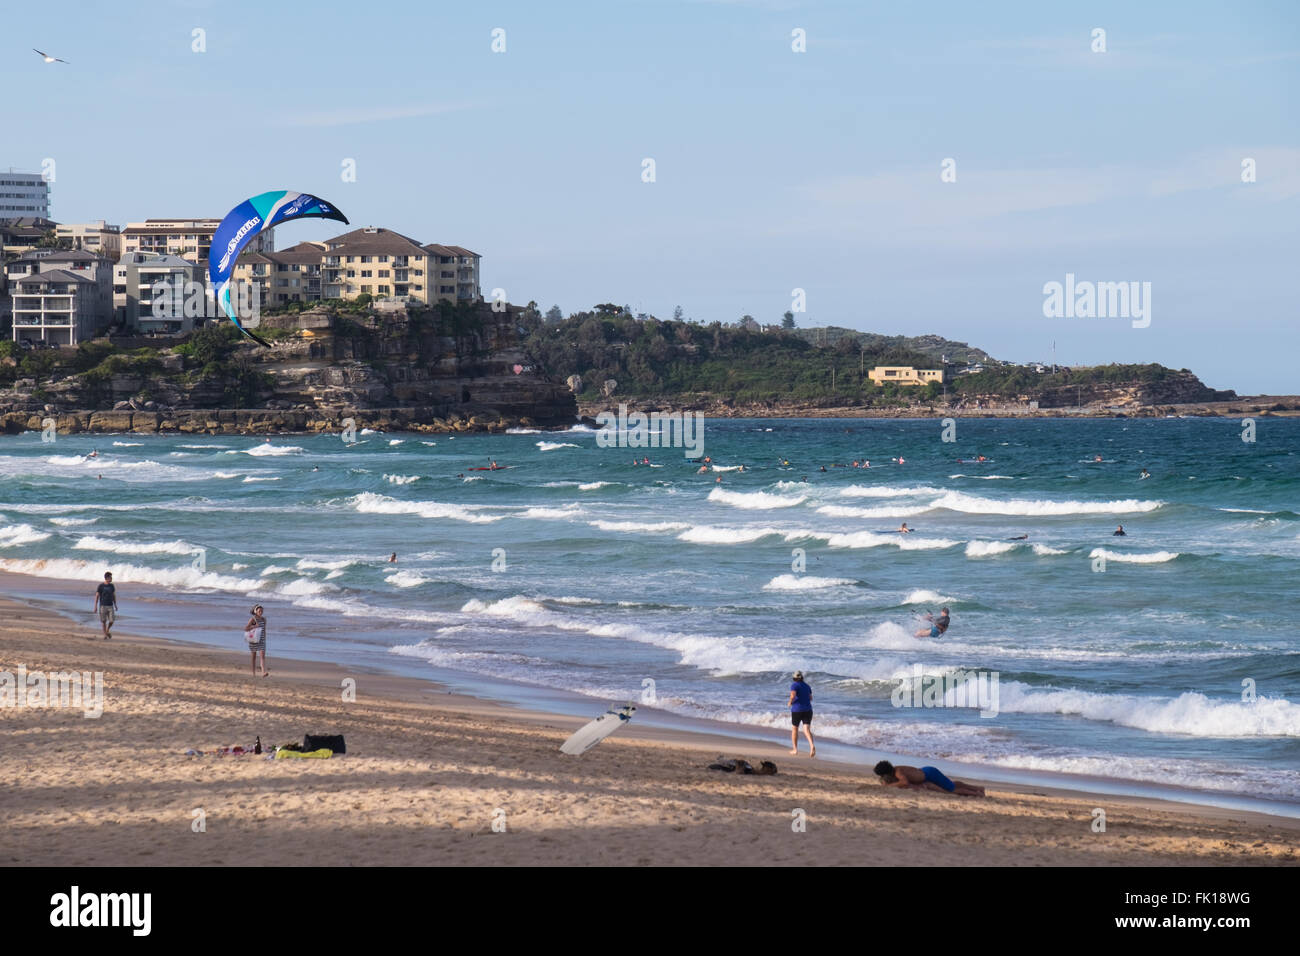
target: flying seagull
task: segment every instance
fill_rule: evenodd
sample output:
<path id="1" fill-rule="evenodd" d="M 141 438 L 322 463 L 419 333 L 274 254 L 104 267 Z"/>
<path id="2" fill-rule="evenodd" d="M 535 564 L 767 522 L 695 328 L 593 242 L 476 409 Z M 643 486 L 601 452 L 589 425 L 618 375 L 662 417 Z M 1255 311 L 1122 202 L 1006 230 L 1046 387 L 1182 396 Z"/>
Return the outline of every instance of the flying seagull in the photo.
<path id="1" fill-rule="evenodd" d="M 54 57 L 33 48 L 33 51 L 38 53 L 43 59 L 45 63 L 52 63 L 56 62 L 63 63 L 68 63 L 68 61 Z"/>

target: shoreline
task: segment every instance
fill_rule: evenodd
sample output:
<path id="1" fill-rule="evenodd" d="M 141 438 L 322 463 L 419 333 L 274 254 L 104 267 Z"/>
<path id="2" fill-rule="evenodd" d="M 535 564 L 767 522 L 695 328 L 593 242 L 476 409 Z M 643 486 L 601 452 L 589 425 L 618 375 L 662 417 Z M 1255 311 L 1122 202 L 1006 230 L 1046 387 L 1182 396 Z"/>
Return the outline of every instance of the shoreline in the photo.
<path id="1" fill-rule="evenodd" d="M 1087 795 L 1097 799 L 1150 801 L 1207 811 L 1300 821 L 1300 804 L 1226 791 L 1200 790 L 1183 786 L 1150 784 L 1121 778 L 1114 781 L 1092 775 L 1008 767 L 883 750 L 818 735 L 821 762 L 850 768 L 874 782 L 869 767 L 882 758 L 895 763 L 928 762 L 950 775 L 1023 793 L 1047 793 L 1062 797 Z M 411 682 L 408 693 L 421 693 L 426 686 L 489 707 L 540 718 L 578 721 L 577 728 L 616 701 L 553 687 L 421 663 L 403 673 L 399 662 L 382 655 L 379 663 L 336 663 L 319 657 L 309 643 L 276 659 L 311 668 L 329 668 L 340 676 L 364 674 L 389 681 Z M 684 745 L 713 741 L 705 750 L 769 747 L 771 757 L 788 754 L 780 740 L 788 731 L 759 724 L 749 725 L 681 714 L 640 705 L 634 727 L 652 739 L 665 738 Z M 13 579 L 37 585 L 51 600 L 17 599 L 33 613 L 52 615 L 70 628 L 85 630 L 89 625 L 77 623 L 72 603 L 77 599 L 65 580 L 31 579 L 20 573 L 0 569 L 0 584 L 10 584 Z M 131 631 L 132 639 L 156 642 L 182 650 L 229 655 L 242 660 L 242 654 L 202 636 L 191 639 L 166 636 L 157 632 L 167 626 L 159 619 L 149 631 Z M 171 588 L 161 588 L 162 596 L 149 598 L 149 605 L 175 611 L 180 607 Z M 465 690 L 448 691 L 452 685 Z M 9 586 L 9 594 L 21 589 Z"/>
<path id="2" fill-rule="evenodd" d="M 924 420 L 950 417 L 968 419 L 1107 420 L 1121 418 L 1189 418 L 1300 417 L 1300 396 L 1259 395 L 1229 401 L 1174 404 L 1032 408 L 1016 402 L 983 407 L 927 405 L 909 408 L 878 408 L 863 406 L 782 405 L 775 407 L 754 404 L 737 407 L 714 399 L 691 405 L 664 398 L 619 397 L 603 403 L 579 402 L 573 422 L 539 421 L 528 416 L 508 415 L 489 409 L 473 409 L 440 417 L 427 407 L 368 409 L 342 408 L 286 411 L 266 408 L 236 409 L 188 409 L 169 412 L 138 409 L 78 409 L 43 411 L 0 411 L 0 435 L 42 431 L 43 423 L 53 419 L 58 435 L 128 434 L 167 435 L 233 435 L 250 436 L 330 434 L 342 430 L 344 419 L 352 419 L 356 428 L 429 435 L 504 434 L 510 429 L 527 428 L 542 432 L 563 431 L 577 424 L 594 425 L 594 416 L 625 403 L 633 410 L 704 414 L 705 418 L 732 419 Z"/>
<path id="3" fill-rule="evenodd" d="M 588 720 L 450 692 L 432 680 L 272 656 L 269 679 L 249 677 L 243 653 L 123 633 L 106 642 L 52 610 L 1 599 L 0 651 L 6 668 L 23 663 L 31 670 L 104 670 L 105 712 L 97 721 L 58 709 L 0 709 L 12 736 L 8 754 L 26 768 L 17 783 L 0 791 L 0 809 L 16 837 L 5 862 L 15 866 L 49 859 L 52 842 L 78 848 L 77 862 L 165 865 L 247 863 L 257 840 L 272 843 L 263 863 L 422 863 L 414 849 L 466 851 L 475 863 L 887 863 L 879 852 L 907 853 L 909 863 L 1097 865 L 1134 864 L 1295 864 L 1300 819 L 1144 797 L 1090 794 L 1085 787 L 1048 788 L 985 781 L 991 795 L 983 800 L 883 788 L 861 764 L 790 756 L 784 744 L 634 722 L 581 758 L 561 757 L 558 743 Z M 344 733 L 350 754 L 328 761 L 265 761 L 258 758 L 184 758 L 184 749 L 251 744 L 257 732 L 268 745 L 310 733 Z M 736 776 L 704 769 L 718 753 L 778 763 L 776 777 Z M 200 806 L 226 838 L 196 847 L 189 814 Z M 489 833 L 498 806 L 504 805 L 514 838 L 507 847 L 469 838 Z M 809 840 L 790 841 L 791 808 L 806 809 Z M 292 838 L 319 827 L 326 843 L 305 855 Z M 361 859 L 340 859 L 328 833 L 339 831 Z M 339 687 L 347 675 L 357 680 L 357 702 L 343 704 Z M 1093 833 L 1090 822 L 1097 807 L 1106 810 L 1107 833 Z M 612 859 L 603 848 L 612 843 L 638 856 Z M 665 799 L 684 819 L 664 825 Z M 420 815 L 415 830 L 405 814 Z"/>

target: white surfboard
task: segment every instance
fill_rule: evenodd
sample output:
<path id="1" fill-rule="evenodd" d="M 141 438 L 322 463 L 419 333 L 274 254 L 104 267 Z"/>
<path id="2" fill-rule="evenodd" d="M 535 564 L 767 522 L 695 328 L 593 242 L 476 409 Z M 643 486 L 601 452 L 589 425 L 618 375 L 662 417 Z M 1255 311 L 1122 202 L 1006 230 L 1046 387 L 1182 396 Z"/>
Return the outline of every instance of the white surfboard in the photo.
<path id="1" fill-rule="evenodd" d="M 560 748 L 561 752 L 572 755 L 581 755 L 628 722 L 636 709 L 634 705 L 628 704 L 621 707 L 612 707 L 599 717 L 589 722 L 568 738 Z"/>

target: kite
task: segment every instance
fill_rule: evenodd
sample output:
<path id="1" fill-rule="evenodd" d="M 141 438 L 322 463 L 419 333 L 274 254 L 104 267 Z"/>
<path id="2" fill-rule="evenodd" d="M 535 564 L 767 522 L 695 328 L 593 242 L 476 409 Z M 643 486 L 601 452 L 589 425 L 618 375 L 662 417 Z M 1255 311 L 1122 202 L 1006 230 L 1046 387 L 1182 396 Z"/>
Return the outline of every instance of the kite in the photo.
<path id="1" fill-rule="evenodd" d="M 230 300 L 230 281 L 240 251 L 262 231 L 292 219 L 311 218 L 333 219 L 348 225 L 348 219 L 332 205 L 310 194 L 286 190 L 273 190 L 253 197 L 241 203 L 229 212 L 215 231 L 209 253 L 209 282 L 223 311 L 243 334 L 264 346 L 269 347 L 267 342 L 243 327 Z"/>

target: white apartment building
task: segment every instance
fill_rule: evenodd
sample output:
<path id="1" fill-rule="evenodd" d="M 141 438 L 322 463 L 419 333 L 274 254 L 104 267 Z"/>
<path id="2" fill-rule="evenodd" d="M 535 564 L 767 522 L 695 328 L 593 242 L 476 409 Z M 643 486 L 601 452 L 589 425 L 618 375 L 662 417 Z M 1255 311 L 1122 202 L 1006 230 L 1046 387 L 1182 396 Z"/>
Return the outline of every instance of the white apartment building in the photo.
<path id="1" fill-rule="evenodd" d="M 99 311 L 101 300 L 96 283 L 90 277 L 59 269 L 53 269 L 18 277 L 11 282 L 12 310 L 12 336 L 14 341 L 33 345 L 40 343 L 61 346 L 74 346 L 93 337 L 103 321 Z"/>
<path id="2" fill-rule="evenodd" d="M 6 172 L 0 170 L 0 220 L 22 218 L 49 218 L 49 184 L 41 174 L 17 172 L 12 167 Z"/>
<path id="3" fill-rule="evenodd" d="M 81 293 L 89 298 L 93 314 L 93 326 L 98 327 L 108 324 L 112 315 L 111 278 L 114 264 L 105 257 L 81 250 L 34 249 L 4 264 L 4 272 L 11 300 L 4 310 L 6 314 L 12 314 L 14 289 L 19 280 L 49 272 L 60 271 L 69 273 L 88 282 L 90 286 Z M 22 338 L 15 333 L 14 337 L 17 342 Z"/>

